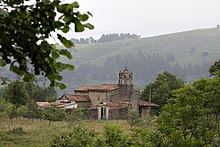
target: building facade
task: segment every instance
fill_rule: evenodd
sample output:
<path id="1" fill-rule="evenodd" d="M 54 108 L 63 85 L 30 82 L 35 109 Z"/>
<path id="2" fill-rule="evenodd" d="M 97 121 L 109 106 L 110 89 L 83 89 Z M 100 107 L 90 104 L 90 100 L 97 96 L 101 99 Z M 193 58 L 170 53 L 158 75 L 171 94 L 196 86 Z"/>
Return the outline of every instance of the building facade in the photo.
<path id="1" fill-rule="evenodd" d="M 71 101 L 71 97 L 87 97 L 86 106 L 88 108 L 97 109 L 97 114 L 96 118 L 101 119 L 126 119 L 128 114 L 129 110 L 132 110 L 138 113 L 144 118 L 148 117 L 149 113 L 150 107 L 155 107 L 159 105 L 141 100 L 140 101 L 139 95 L 139 91 L 135 90 L 133 84 L 133 73 L 129 71 L 127 67 L 126 66 L 123 70 L 119 72 L 118 79 L 118 83 L 116 84 L 108 84 L 84 86 L 79 87 L 75 89 L 74 90 L 75 94 L 73 95 L 68 95 L 68 97 L 64 95 L 59 99 L 60 101 L 64 100 L 68 100 Z M 77 103 L 77 98 L 73 100 Z"/>

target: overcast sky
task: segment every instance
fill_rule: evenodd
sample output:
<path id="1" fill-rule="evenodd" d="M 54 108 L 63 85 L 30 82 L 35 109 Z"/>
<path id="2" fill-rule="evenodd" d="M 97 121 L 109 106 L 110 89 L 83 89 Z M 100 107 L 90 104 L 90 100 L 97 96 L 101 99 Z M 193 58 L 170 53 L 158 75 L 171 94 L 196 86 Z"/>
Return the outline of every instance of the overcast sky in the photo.
<path id="1" fill-rule="evenodd" d="M 141 37 L 153 36 L 157 35 L 190 30 L 202 28 L 212 28 L 217 26 L 217 24 L 220 24 L 220 0 L 133 0 L 135 1 L 129 0 L 78 0 L 80 7 L 80 12 L 85 12 L 90 11 L 93 15 L 89 22 L 90 22 L 95 26 L 95 30 L 87 30 L 83 33 L 76 33 L 72 32 L 67 36 L 73 38 L 88 37 L 93 36 L 98 39 L 102 34 L 113 33 L 133 33 L 143 36 Z"/>

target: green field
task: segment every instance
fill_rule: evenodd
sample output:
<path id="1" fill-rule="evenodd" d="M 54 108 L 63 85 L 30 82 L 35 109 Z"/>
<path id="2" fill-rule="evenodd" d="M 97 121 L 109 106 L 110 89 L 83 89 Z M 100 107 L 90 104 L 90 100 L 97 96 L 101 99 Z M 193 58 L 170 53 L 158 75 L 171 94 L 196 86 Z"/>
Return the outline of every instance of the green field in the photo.
<path id="1" fill-rule="evenodd" d="M 74 127 L 69 127 L 67 123 L 62 121 L 56 122 L 52 122 L 50 126 L 49 127 L 48 121 L 42 120 L 34 120 L 32 125 L 32 121 L 27 119 L 23 120 L 15 119 L 12 124 L 9 120 L 1 120 L 0 129 L 0 147 L 45 147 L 49 146 L 50 143 L 53 138 L 60 133 L 66 131 L 70 130 Z M 110 123 L 117 124 L 126 134 L 130 132 L 130 127 L 127 121 L 125 120 L 100 121 L 96 120 L 83 120 L 79 122 L 80 126 L 90 130 L 93 130 L 98 133 L 102 133 L 105 126 Z M 13 130 L 13 128 L 19 128 L 17 127 L 22 127 L 25 133 L 20 135 L 15 133 L 10 133 L 10 130 Z"/>

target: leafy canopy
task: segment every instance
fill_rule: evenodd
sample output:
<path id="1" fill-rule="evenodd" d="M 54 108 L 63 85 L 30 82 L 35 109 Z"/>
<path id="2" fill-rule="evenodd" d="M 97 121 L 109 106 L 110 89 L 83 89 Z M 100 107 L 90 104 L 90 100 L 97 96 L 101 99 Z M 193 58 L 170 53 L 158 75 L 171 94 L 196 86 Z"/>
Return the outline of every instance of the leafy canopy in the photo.
<path id="1" fill-rule="evenodd" d="M 6 86 L 2 89 L 2 98 L 8 102 L 14 104 L 18 106 L 23 105 L 25 105 L 31 102 L 47 101 L 49 100 L 56 99 L 57 96 L 56 93 L 55 89 L 51 87 L 42 87 L 38 85 L 33 82 L 25 82 L 17 80 L 15 81 L 13 81 Z"/>
<path id="2" fill-rule="evenodd" d="M 220 98 L 219 100 L 220 94 L 220 77 L 211 79 L 207 79 L 203 78 L 195 82 L 191 85 L 186 86 L 173 92 L 173 97 L 169 99 L 169 103 L 163 107 L 161 114 L 158 119 L 158 128 L 165 138 L 162 139 L 167 146 L 218 146 L 219 142 L 220 132 Z"/>
<path id="3" fill-rule="evenodd" d="M 159 109 L 165 104 L 167 104 L 168 99 L 171 97 L 172 93 L 173 90 L 178 89 L 184 86 L 184 82 L 180 79 L 177 79 L 177 77 L 171 73 L 170 73 L 166 71 L 164 73 L 158 74 L 155 81 L 146 86 L 145 87 L 141 93 L 141 99 L 148 101 L 149 99 L 149 97 L 151 97 L 151 101 L 156 103 L 159 105 L 160 105 Z"/>
<path id="4" fill-rule="evenodd" d="M 220 59 L 216 61 L 215 61 L 213 65 L 209 68 L 210 76 L 215 76 L 219 74 L 220 74 Z"/>
<path id="5" fill-rule="evenodd" d="M 52 38 L 59 41 L 67 48 L 73 47 L 73 43 L 69 40 L 65 38 L 62 34 L 69 32 L 71 24 L 74 24 L 74 32 L 82 32 L 86 28 L 91 29 L 95 28 L 91 24 L 86 22 L 92 14 L 90 13 L 82 14 L 78 11 L 79 5 L 77 2 L 67 3 L 61 2 L 61 0 L 35 0 L 31 1 L 19 0 L 0 0 L 0 33 L 1 31 L 0 40 L 0 66 L 10 65 L 10 71 L 14 72 L 20 76 L 22 76 L 24 81 L 31 81 L 35 75 L 39 75 L 41 74 L 48 78 L 51 82 L 51 86 L 59 86 L 62 90 L 66 86 L 59 81 L 63 80 L 59 73 L 65 69 L 73 70 L 74 66 L 56 61 L 61 55 L 65 56 L 70 59 L 73 57 L 67 49 L 57 49 L 55 45 L 48 42 L 48 38 Z"/>

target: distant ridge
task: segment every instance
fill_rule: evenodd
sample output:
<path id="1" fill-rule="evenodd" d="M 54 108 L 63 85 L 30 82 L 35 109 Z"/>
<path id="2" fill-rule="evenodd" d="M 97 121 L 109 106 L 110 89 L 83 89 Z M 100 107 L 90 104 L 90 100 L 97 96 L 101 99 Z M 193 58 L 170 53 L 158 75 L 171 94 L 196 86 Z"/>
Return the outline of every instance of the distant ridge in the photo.
<path id="1" fill-rule="evenodd" d="M 158 53 L 165 56 L 168 53 L 173 53 L 176 58 L 178 63 L 183 66 L 189 63 L 194 64 L 198 64 L 202 61 L 207 62 L 212 62 L 220 57 L 220 28 L 216 27 L 216 28 L 199 29 L 181 32 L 161 35 L 157 36 L 140 38 L 134 39 L 128 39 L 109 42 L 103 43 L 98 43 L 82 45 L 77 45 L 73 50 L 73 64 L 77 66 L 81 65 L 87 62 L 91 62 L 98 65 L 102 65 L 108 57 L 120 55 L 133 54 L 131 55 L 137 54 L 141 52 L 144 56 L 151 54 Z M 207 51 L 209 55 L 205 59 L 202 54 Z M 195 50 L 193 55 L 191 49 Z"/>

